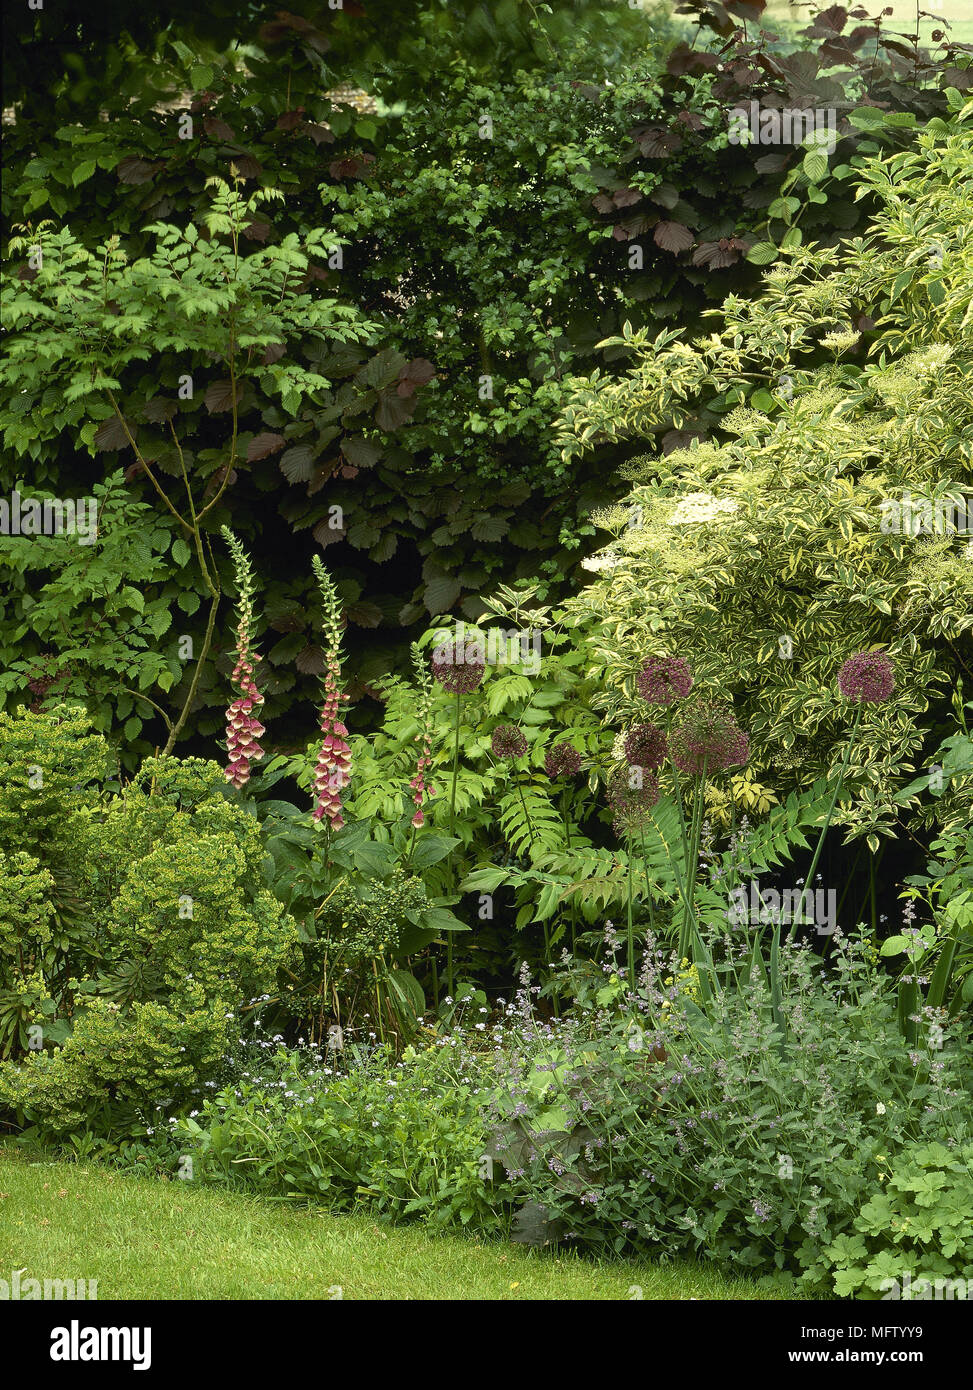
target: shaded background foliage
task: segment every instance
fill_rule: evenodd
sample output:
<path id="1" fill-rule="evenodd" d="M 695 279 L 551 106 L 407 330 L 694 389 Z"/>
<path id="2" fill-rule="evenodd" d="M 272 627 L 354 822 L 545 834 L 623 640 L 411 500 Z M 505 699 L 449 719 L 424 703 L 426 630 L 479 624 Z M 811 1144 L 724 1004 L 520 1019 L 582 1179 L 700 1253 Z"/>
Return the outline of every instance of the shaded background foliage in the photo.
<path id="1" fill-rule="evenodd" d="M 310 290 L 335 297 L 383 325 L 367 344 L 325 352 L 315 340 L 287 343 L 288 356 L 329 378 L 333 388 L 291 417 L 253 388 L 239 402 L 245 457 L 211 526 L 229 522 L 246 542 L 263 577 L 275 736 L 301 738 L 321 664 L 308 579 L 310 553 L 323 544 L 345 601 L 356 699 L 402 659 L 411 629 L 436 614 L 479 615 L 478 594 L 513 578 L 539 574 L 554 595 L 579 578 L 576 562 L 593 543 L 590 510 L 624 488 L 615 471 L 631 450 L 616 444 L 566 464 L 551 443 L 563 376 L 624 362 L 624 350 L 595 348 L 623 324 L 700 323 L 700 312 L 730 291 L 753 292 L 757 271 L 743 256 L 760 232 L 791 157 L 778 151 L 762 159 L 726 141 L 727 110 L 742 98 L 769 102 L 888 103 L 923 115 L 937 108 L 949 48 L 926 61 L 834 5 L 803 36 L 751 37 L 764 5 L 691 0 L 677 9 L 695 31 L 658 14 L 576 0 L 555 5 L 369 1 L 336 9 L 303 2 L 290 12 L 263 5 L 103 7 L 89 14 L 10 12 L 4 15 L 8 172 L 3 204 L 8 222 L 64 221 L 93 248 L 115 234 L 131 257 L 148 251 L 147 225 L 159 220 L 186 226 L 201 214 L 207 177 L 236 177 L 243 191 L 275 185 L 287 196 L 246 231 L 254 248 L 327 224 L 343 237 L 342 266 L 310 268 Z M 124 377 L 120 408 L 162 473 L 179 474 L 151 404 L 191 368 L 197 390 L 177 408 L 202 479 L 212 479 L 226 424 L 218 377 L 163 352 Z M 90 490 L 121 465 L 135 496 L 157 506 L 117 424 L 102 423 L 91 454 L 45 417 L 57 406 L 55 386 L 31 405 L 37 434 L 23 455 L 0 464 L 4 493 L 23 481 L 61 496 Z M 831 189 L 800 212 L 814 236 L 854 234 L 868 210 Z M 143 566 L 153 598 L 169 606 L 198 587 L 193 559 L 165 558 L 165 580 Z M 213 671 L 201 681 L 191 731 L 210 740 L 220 727 L 225 681 Z M 36 682 L 64 694 L 56 651 L 28 626 L 16 634 L 17 655 L 38 657 Z M 126 734 L 136 755 L 158 741 L 159 722 L 126 704 Z M 727 402 L 704 400 L 690 429 L 714 429 Z M 217 651 L 228 652 L 228 610 L 218 628 Z M 849 126 L 846 137 L 865 153 L 870 143 Z M 643 249 L 643 268 L 630 268 L 631 245 Z M 661 426 L 664 449 L 685 437 Z M 481 139 L 483 113 L 493 120 L 492 138 Z M 186 113 L 193 118 L 191 138 L 179 138 Z M 769 234 L 788 235 L 792 213 Z"/>
<path id="2" fill-rule="evenodd" d="M 186 225 L 200 212 L 207 177 L 237 173 L 246 191 L 258 183 L 281 187 L 288 197 L 280 213 L 247 229 L 255 246 L 327 221 L 322 198 L 374 176 L 383 118 L 346 103 L 334 93 L 335 71 L 356 73 L 378 54 L 374 34 L 409 34 L 408 64 L 445 63 L 455 45 L 476 54 L 484 70 L 502 60 L 532 62 L 540 34 L 524 27 L 522 6 L 493 14 L 472 5 L 466 18 L 443 6 L 428 7 L 421 23 L 377 5 L 369 28 L 356 11 L 323 12 L 327 33 L 296 14 L 268 21 L 256 7 L 248 16 L 209 11 L 202 18 L 177 10 L 166 24 L 120 16 L 64 28 L 59 37 L 14 35 L 7 90 L 14 106 L 7 216 L 32 222 L 48 216 L 82 223 L 89 246 L 117 233 L 131 258 L 149 249 L 144 228 L 156 218 Z M 448 609 L 485 582 L 490 570 L 514 570 L 518 551 L 496 545 L 543 470 L 523 479 L 530 440 L 514 465 L 503 460 L 510 444 L 481 449 L 475 464 L 442 455 L 441 477 L 428 480 L 428 440 L 444 432 L 434 423 L 410 451 L 397 443 L 436 369 L 427 357 L 402 355 L 395 342 L 425 338 L 434 354 L 436 329 L 408 324 L 396 336 L 391 318 L 389 335 L 367 352 L 348 350 L 322 361 L 315 342 L 288 347 L 335 382 L 333 395 L 286 424 L 259 395 L 240 401 L 241 427 L 248 432 L 248 467 L 232 482 L 232 523 L 253 547 L 268 584 L 265 615 L 278 631 L 271 653 L 276 689 L 310 695 L 319 660 L 305 599 L 308 550 L 335 533 L 318 525 L 337 502 L 348 521 L 343 543 L 328 558 L 343 585 L 348 620 L 365 628 L 398 627 L 404 597 L 417 596 L 405 619 Z M 36 411 L 37 436 L 28 449 L 32 485 L 56 492 L 76 491 L 122 462 L 134 487 L 151 500 L 118 423 L 100 428 L 94 444 L 108 459 L 87 459 L 68 435 L 43 421 L 48 401 Z M 191 364 L 162 353 L 149 369 L 124 379 L 121 412 L 139 422 L 161 472 L 179 473 L 172 449 L 153 437 L 145 406 Z M 211 382 L 179 406 L 180 433 L 192 435 L 197 460 L 220 444 L 226 402 L 214 398 Z M 351 274 L 312 269 L 327 292 L 382 305 L 400 275 L 394 259 L 385 269 L 385 283 L 363 292 L 361 267 L 368 245 L 349 254 Z M 358 691 L 389 666 L 402 642 L 395 636 L 384 647 L 371 640 Z M 443 526 L 473 554 L 458 581 L 443 564 Z M 546 545 L 553 552 L 567 498 L 546 523 Z M 191 567 L 170 577 L 169 601 L 194 580 Z M 217 730 L 216 708 L 196 725 L 203 734 Z M 520 560 L 543 533 L 532 528 L 522 539 Z M 413 220 L 403 232 L 420 242 L 429 230 Z M 245 70 L 229 44 L 247 38 Z M 180 139 L 181 113 L 192 116 L 192 138 Z M 469 483 L 484 470 L 479 509 Z M 494 179 L 493 212 L 503 203 L 502 180 Z M 441 311 L 454 316 L 452 300 L 439 286 Z M 46 86 L 54 99 L 40 110 L 36 94 Z M 448 448 L 459 453 L 460 432 L 454 424 Z M 11 463 L 8 491 L 25 470 Z M 578 220 L 574 206 L 566 205 L 571 236 Z M 638 18 L 619 7 L 619 17 L 630 26 Z M 482 47 L 486 29 L 495 35 L 492 47 Z M 295 548 L 292 531 L 309 532 Z M 516 224 L 501 234 L 518 240 Z M 545 38 L 548 63 L 557 52 Z"/>

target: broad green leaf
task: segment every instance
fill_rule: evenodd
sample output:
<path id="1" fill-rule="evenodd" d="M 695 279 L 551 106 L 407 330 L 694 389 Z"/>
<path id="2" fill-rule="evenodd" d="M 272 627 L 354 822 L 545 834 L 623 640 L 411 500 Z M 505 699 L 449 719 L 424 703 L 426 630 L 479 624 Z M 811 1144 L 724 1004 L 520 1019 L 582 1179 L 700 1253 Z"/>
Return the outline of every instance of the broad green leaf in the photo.
<path id="1" fill-rule="evenodd" d="M 817 184 L 825 177 L 828 167 L 828 160 L 826 155 L 820 151 L 814 151 L 805 155 L 802 164 L 802 168 L 810 183 Z"/>

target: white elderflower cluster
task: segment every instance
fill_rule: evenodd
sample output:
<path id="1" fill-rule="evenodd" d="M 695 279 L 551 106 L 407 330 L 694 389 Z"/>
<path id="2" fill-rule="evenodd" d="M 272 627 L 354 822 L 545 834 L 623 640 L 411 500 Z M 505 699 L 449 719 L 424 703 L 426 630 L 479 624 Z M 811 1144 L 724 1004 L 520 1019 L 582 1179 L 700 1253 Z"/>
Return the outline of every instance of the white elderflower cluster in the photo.
<path id="1" fill-rule="evenodd" d="M 953 355 L 953 349 L 949 344 L 939 343 L 930 346 L 922 351 L 914 353 L 907 359 L 911 367 L 915 372 L 930 376 L 937 374 L 949 362 Z"/>
<path id="2" fill-rule="evenodd" d="M 820 346 L 839 352 L 846 351 L 855 345 L 860 337 L 860 333 L 851 328 L 830 332 L 820 340 Z"/>
<path id="3" fill-rule="evenodd" d="M 719 500 L 712 494 L 705 492 L 688 493 L 682 498 L 668 519 L 668 525 L 698 524 L 714 521 L 722 514 L 736 512 L 739 508 L 738 503 L 727 500 Z"/>
<path id="4" fill-rule="evenodd" d="M 623 563 L 623 558 L 609 549 L 600 553 L 584 558 L 581 562 L 581 567 L 588 571 L 597 573 L 606 570 L 612 569 Z"/>

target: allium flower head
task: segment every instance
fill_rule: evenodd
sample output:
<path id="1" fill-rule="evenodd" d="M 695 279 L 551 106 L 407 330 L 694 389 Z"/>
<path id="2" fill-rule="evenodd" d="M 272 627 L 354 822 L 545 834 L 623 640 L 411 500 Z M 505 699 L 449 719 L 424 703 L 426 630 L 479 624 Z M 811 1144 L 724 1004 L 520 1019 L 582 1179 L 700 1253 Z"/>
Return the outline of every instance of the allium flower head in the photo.
<path id="1" fill-rule="evenodd" d="M 569 743 L 563 742 L 550 749 L 546 755 L 544 764 L 546 773 L 551 780 L 567 779 L 577 775 L 581 767 L 581 754 Z"/>
<path id="2" fill-rule="evenodd" d="M 650 821 L 650 811 L 659 800 L 659 784 L 657 778 L 650 772 L 635 767 L 616 769 L 610 776 L 608 786 L 608 802 L 612 812 L 613 827 L 619 836 L 640 833 Z"/>
<path id="3" fill-rule="evenodd" d="M 482 654 L 474 644 L 465 645 L 461 642 L 450 641 L 438 646 L 432 654 L 431 663 L 433 676 L 447 693 L 467 694 L 477 689 L 482 681 L 485 670 Z"/>
<path id="4" fill-rule="evenodd" d="M 662 730 L 652 723 L 643 723 L 633 727 L 625 736 L 623 745 L 626 761 L 631 766 L 655 770 L 664 763 L 668 755 L 668 747 L 666 737 Z"/>
<path id="5" fill-rule="evenodd" d="M 841 667 L 838 677 L 838 688 L 843 697 L 850 700 L 867 703 L 879 703 L 888 699 L 895 686 L 894 668 L 886 655 L 879 652 L 861 652 L 847 659 Z"/>
<path id="6" fill-rule="evenodd" d="M 647 660 L 637 678 L 637 687 L 640 695 L 649 704 L 667 706 L 688 695 L 693 685 L 693 675 L 688 665 L 683 659 L 667 657 Z"/>
<path id="7" fill-rule="evenodd" d="M 746 762 L 749 751 L 749 737 L 739 728 L 732 710 L 726 706 L 703 700 L 695 700 L 686 710 L 680 723 L 670 735 L 670 749 L 674 764 L 687 775 L 712 774 Z"/>
<path id="8" fill-rule="evenodd" d="M 494 729 L 491 741 L 492 750 L 497 757 L 511 760 L 521 757 L 527 750 L 527 741 L 523 733 L 514 726 L 509 724 L 501 724 Z"/>

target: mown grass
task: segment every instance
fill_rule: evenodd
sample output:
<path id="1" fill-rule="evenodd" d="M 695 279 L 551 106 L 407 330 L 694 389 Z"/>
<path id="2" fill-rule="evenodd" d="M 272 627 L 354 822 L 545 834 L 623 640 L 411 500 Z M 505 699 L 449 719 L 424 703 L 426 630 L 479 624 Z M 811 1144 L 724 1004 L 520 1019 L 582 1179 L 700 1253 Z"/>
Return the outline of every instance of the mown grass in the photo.
<path id="1" fill-rule="evenodd" d="M 128 1299 L 233 1300 L 281 1299 L 448 1300 L 755 1300 L 788 1297 L 786 1293 L 725 1276 L 713 1267 L 686 1263 L 658 1265 L 632 1261 L 596 1262 L 565 1254 L 555 1256 L 459 1235 L 435 1235 L 421 1228 L 380 1225 L 366 1216 L 334 1216 L 316 1208 L 297 1208 L 245 1195 L 150 1177 L 133 1177 L 94 1165 L 55 1162 L 8 1149 L 0 1152 L 0 1279 L 22 1269 L 21 1279 L 98 1279 L 98 1300 Z"/>
<path id="2" fill-rule="evenodd" d="M 944 20 L 949 22 L 948 36 L 955 41 L 970 42 L 973 38 L 973 19 L 970 14 L 970 0 L 920 0 L 919 10 L 932 17 L 920 19 L 920 34 L 923 42 L 929 45 L 931 32 L 941 27 Z M 881 3 L 863 6 L 876 16 L 885 8 L 893 8 L 894 14 L 882 20 L 885 34 L 914 32 L 916 19 L 916 0 L 881 0 Z M 794 6 L 787 0 L 769 0 L 763 21 L 763 28 L 773 27 L 771 21 L 778 22 L 789 18 L 805 25 L 810 16 L 828 8 L 826 0 Z M 858 21 L 850 20 L 846 26 L 845 33 L 850 33 Z M 866 46 L 865 52 L 870 54 L 871 48 Z M 849 3 L 845 7 L 850 9 L 855 7 Z"/>

